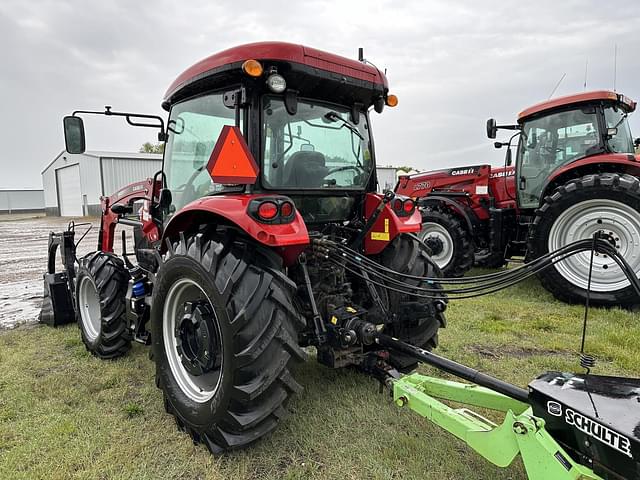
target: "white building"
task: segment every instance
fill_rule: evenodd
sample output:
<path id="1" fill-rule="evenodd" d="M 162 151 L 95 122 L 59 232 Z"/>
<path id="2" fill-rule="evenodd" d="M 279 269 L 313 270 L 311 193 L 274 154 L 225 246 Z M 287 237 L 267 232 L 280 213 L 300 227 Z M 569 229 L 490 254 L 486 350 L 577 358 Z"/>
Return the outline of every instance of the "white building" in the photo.
<path id="1" fill-rule="evenodd" d="M 42 178 L 44 194 L 44 207 L 47 215 L 62 216 L 101 215 L 100 197 L 111 195 L 125 185 L 151 177 L 162 168 L 162 154 L 87 151 L 83 154 L 72 154 L 62 151 L 42 170 Z"/>
<path id="2" fill-rule="evenodd" d="M 0 213 L 23 213 L 44 212 L 44 197 L 43 190 L 39 189 L 0 189 Z"/>

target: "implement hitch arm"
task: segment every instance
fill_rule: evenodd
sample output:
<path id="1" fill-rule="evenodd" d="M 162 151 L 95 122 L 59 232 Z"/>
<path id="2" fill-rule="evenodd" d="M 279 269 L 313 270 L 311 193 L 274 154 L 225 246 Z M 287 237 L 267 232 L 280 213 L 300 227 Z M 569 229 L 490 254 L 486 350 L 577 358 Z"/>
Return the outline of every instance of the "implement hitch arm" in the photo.
<path id="1" fill-rule="evenodd" d="M 375 342 L 381 346 L 398 351 L 411 356 L 417 360 L 472 382 L 468 384 L 429 377 L 416 373 L 396 379 L 390 378 L 385 382 L 392 388 L 394 402 L 400 407 L 407 407 L 459 438 L 490 462 L 499 467 L 508 467 L 517 455 L 521 455 L 529 480 L 603 480 L 590 469 L 576 462 L 556 441 L 545 428 L 544 420 L 534 415 L 529 403 L 528 391 L 448 359 L 411 345 L 392 337 L 380 333 L 375 336 Z M 500 425 L 465 407 L 453 408 L 438 399 L 502 412 L 506 415 Z"/>
<path id="2" fill-rule="evenodd" d="M 502 467 L 508 467 L 520 452 L 529 480 L 574 480 L 583 479 L 602 480 L 589 469 L 575 462 L 544 428 L 544 421 L 533 415 L 531 409 L 528 405 L 484 387 L 428 377 L 415 373 L 393 381 L 393 397 L 396 404 L 401 407 L 407 407 L 456 436 L 493 464 Z M 504 421 L 499 425 L 466 408 L 452 408 L 438 400 L 435 397 L 484 408 L 505 412 Z"/>

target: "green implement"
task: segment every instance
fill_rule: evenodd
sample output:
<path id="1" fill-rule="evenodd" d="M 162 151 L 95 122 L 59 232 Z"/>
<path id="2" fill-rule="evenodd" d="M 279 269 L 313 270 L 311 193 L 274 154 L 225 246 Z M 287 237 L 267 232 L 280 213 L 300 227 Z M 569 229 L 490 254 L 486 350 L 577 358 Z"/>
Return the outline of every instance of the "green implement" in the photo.
<path id="1" fill-rule="evenodd" d="M 545 420 L 533 415 L 531 407 L 527 404 L 514 399 L 485 387 L 440 379 L 414 373 L 393 381 L 393 397 L 396 404 L 401 407 L 407 407 L 458 437 L 486 459 L 499 467 L 508 467 L 520 452 L 529 479 L 538 480 L 603 479 L 590 469 L 575 462 L 545 429 Z M 438 399 L 504 412 L 505 416 L 504 421 L 499 425 L 467 408 L 452 408 Z"/>

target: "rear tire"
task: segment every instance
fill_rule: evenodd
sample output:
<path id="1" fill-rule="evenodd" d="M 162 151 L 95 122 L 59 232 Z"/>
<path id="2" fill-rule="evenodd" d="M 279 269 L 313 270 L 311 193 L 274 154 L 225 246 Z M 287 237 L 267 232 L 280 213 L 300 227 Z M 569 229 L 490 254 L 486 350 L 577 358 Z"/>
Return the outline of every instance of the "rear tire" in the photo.
<path id="1" fill-rule="evenodd" d="M 386 333 L 426 350 L 431 350 L 438 346 L 438 329 L 446 327 L 446 318 L 442 308 L 446 303 L 446 298 L 444 294 L 438 299 L 425 298 L 417 297 L 394 291 L 380 289 L 381 298 L 387 305 L 389 311 L 397 315 L 397 321 L 386 328 Z M 437 266 L 429 257 L 427 247 L 415 238 L 406 234 L 401 234 L 392 241 L 382 252 L 377 260 L 383 265 L 397 272 L 409 275 L 434 278 L 443 276 Z M 418 365 L 414 359 L 392 351 L 390 362 L 397 368 L 403 371 L 410 371 Z M 405 279 L 405 283 L 437 289 L 441 288 L 439 283 Z M 441 301 L 443 306 L 438 306 Z"/>
<path id="2" fill-rule="evenodd" d="M 544 203 L 536 212 L 536 217 L 529 234 L 529 250 L 532 260 L 571 242 L 592 237 L 594 232 L 602 230 L 616 242 L 616 247 L 629 263 L 636 273 L 640 273 L 640 247 L 637 242 L 640 237 L 640 181 L 635 177 L 626 174 L 605 173 L 589 175 L 569 181 L 544 199 Z M 590 250 L 573 255 L 542 271 L 539 275 L 542 285 L 560 300 L 570 303 L 583 303 L 586 297 Z M 629 306 L 640 303 L 640 300 L 621 270 L 613 260 L 602 255 L 595 255 L 590 297 L 590 303 L 605 306 Z"/>
<path id="3" fill-rule="evenodd" d="M 76 280 L 76 316 L 81 333 L 82 339 L 88 351 L 101 359 L 111 359 L 119 357 L 127 353 L 131 347 L 131 334 L 126 316 L 125 303 L 125 296 L 128 286 L 129 275 L 121 259 L 112 254 L 98 251 L 87 255 L 80 260 Z"/>
<path id="4" fill-rule="evenodd" d="M 157 385 L 163 392 L 166 411 L 175 417 L 178 426 L 189 434 L 195 443 L 204 443 L 213 454 L 244 447 L 272 431 L 287 414 L 285 407 L 291 395 L 302 390 L 289 371 L 292 363 L 304 360 L 306 356 L 298 344 L 297 333 L 306 324 L 291 302 L 296 287 L 282 272 L 280 258 L 271 251 L 244 243 L 223 244 L 219 239 L 207 239 L 201 233 L 190 237 L 183 237 L 173 244 L 158 272 L 152 304 L 151 325 Z M 208 337 L 200 337 L 194 342 L 185 339 L 185 305 L 189 302 L 201 302 L 210 312 L 207 327 Z M 207 357 L 198 357 L 199 369 L 211 357 L 216 359 L 197 372 L 190 367 L 194 354 L 187 355 L 185 345 L 193 344 L 191 351 L 210 353 Z M 195 323 L 194 332 L 202 331 L 202 323 Z"/>
<path id="5" fill-rule="evenodd" d="M 433 250 L 431 258 L 439 267 L 444 277 L 461 277 L 474 265 L 474 247 L 467 231 L 457 217 L 451 213 L 438 209 L 428 207 L 422 210 L 422 230 L 418 236 Z"/>

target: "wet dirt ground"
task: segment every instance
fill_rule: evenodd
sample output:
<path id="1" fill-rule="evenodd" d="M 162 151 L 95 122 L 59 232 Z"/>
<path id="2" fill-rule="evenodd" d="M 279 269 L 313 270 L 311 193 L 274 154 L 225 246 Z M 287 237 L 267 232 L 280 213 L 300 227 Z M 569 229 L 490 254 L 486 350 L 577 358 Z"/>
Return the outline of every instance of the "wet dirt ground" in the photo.
<path id="1" fill-rule="evenodd" d="M 93 227 L 78 246 L 77 251 L 78 258 L 97 249 L 97 242 L 99 218 L 88 218 L 36 217 L 25 215 L 0 215 L 0 330 L 15 327 L 19 325 L 37 322 L 42 302 L 43 286 L 43 274 L 46 270 L 48 237 L 50 231 L 64 231 L 71 220 L 76 221 L 76 243 L 89 226 L 80 223 L 90 222 Z M 62 267 L 58 255 L 57 270 Z"/>

